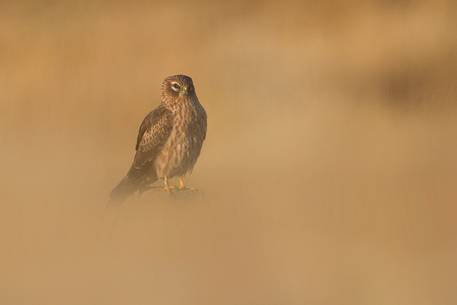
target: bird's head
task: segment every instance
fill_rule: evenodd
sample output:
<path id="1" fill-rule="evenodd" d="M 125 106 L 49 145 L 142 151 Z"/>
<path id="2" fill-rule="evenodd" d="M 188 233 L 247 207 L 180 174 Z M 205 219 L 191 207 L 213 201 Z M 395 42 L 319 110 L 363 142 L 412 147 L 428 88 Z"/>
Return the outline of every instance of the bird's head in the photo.
<path id="1" fill-rule="evenodd" d="M 189 76 L 183 75 L 175 75 L 166 78 L 162 84 L 162 101 L 167 102 L 165 103 L 179 102 L 181 97 L 187 98 L 195 96 L 195 91 L 192 80 Z"/>

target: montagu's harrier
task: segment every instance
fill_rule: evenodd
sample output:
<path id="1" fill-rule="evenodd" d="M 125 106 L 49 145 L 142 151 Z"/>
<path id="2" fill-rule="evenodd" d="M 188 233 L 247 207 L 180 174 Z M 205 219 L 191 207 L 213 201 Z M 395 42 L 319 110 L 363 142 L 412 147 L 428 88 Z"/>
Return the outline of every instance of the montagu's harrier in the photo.
<path id="1" fill-rule="evenodd" d="M 111 192 L 111 202 L 121 202 L 137 191 L 142 192 L 149 188 L 151 184 L 159 179 L 163 180 L 164 190 L 171 192 L 174 188 L 169 183 L 168 178 L 179 177 L 179 186 L 175 189 L 180 190 L 189 189 L 184 186 L 183 176 L 191 172 L 198 158 L 206 136 L 207 124 L 207 116 L 195 93 L 195 88 L 190 77 L 183 75 L 169 76 L 163 81 L 161 91 L 161 104 L 147 115 L 140 126 L 136 144 L 136 153 L 132 164 L 127 174 Z"/>

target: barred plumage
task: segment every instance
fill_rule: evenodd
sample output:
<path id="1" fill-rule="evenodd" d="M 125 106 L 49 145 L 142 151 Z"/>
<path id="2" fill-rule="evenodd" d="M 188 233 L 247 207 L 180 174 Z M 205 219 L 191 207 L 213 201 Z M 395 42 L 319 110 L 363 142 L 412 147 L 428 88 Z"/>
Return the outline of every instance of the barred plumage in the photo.
<path id="1" fill-rule="evenodd" d="M 136 153 L 131 167 L 126 176 L 113 190 L 111 194 L 111 201 L 120 202 L 136 191 L 141 191 L 160 178 L 164 179 L 165 188 L 169 189 L 167 182 L 168 178 L 181 177 L 191 172 L 198 158 L 206 136 L 207 122 L 206 112 L 196 96 L 195 89 L 191 78 L 184 75 L 175 75 L 165 79 L 162 84 L 161 105 L 147 115 L 140 126 L 136 146 Z M 182 180 L 180 180 L 183 188 Z"/>

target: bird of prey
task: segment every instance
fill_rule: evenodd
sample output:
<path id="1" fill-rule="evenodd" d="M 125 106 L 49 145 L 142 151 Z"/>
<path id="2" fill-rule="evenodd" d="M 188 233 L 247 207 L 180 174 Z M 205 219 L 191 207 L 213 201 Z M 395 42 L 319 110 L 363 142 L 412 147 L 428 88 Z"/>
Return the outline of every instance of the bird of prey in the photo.
<path id="1" fill-rule="evenodd" d="M 139 128 L 136 144 L 136 152 L 131 166 L 127 174 L 111 192 L 111 202 L 122 202 L 130 195 L 137 191 L 141 193 L 149 188 L 151 184 L 160 179 L 163 179 L 163 189 L 169 192 L 173 190 L 185 190 L 190 188 L 185 187 L 183 178 L 186 174 L 191 172 L 198 158 L 206 136 L 207 124 L 207 115 L 196 94 L 192 79 L 184 75 L 175 75 L 166 78 L 162 83 L 161 92 L 161 104 L 145 117 Z M 174 177 L 179 177 L 179 187 L 170 186 L 169 179 Z"/>

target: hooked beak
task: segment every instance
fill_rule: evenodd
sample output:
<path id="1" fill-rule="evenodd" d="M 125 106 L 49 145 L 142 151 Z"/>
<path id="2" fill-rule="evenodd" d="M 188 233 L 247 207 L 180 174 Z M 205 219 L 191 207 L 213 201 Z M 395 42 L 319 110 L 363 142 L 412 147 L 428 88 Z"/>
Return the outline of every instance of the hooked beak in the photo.
<path id="1" fill-rule="evenodd" d="M 182 86 L 181 88 L 180 95 L 187 95 L 188 89 L 188 87 L 186 86 Z"/>

